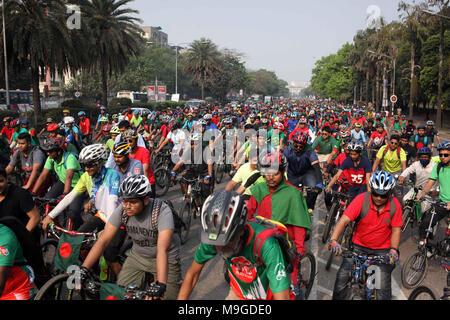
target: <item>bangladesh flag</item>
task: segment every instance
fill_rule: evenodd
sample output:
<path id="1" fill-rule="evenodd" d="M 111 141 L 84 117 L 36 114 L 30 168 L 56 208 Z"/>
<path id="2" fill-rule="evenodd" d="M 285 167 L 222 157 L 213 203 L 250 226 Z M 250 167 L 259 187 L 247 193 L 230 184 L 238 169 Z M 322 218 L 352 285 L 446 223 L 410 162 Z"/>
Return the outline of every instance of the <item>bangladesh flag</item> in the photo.
<path id="1" fill-rule="evenodd" d="M 309 230 L 311 225 L 311 220 L 305 198 L 299 189 L 283 180 L 274 192 L 270 190 L 267 183 L 260 183 L 253 186 L 250 190 L 253 196 L 259 205 L 259 209 L 265 211 L 257 214 L 279 222 L 285 224 L 289 224 L 295 226 L 302 227 Z"/>
<path id="2" fill-rule="evenodd" d="M 124 294 L 125 296 L 126 289 L 117 285 L 118 284 L 110 283 L 102 283 L 102 285 L 100 289 L 100 300 L 123 300 Z"/>
<path id="3" fill-rule="evenodd" d="M 72 235 L 63 233 L 59 240 L 57 251 L 55 255 L 54 263 L 56 268 L 63 272 L 66 272 L 67 268 L 72 265 L 79 265 L 79 257 L 81 246 L 85 236 L 83 235 Z"/>

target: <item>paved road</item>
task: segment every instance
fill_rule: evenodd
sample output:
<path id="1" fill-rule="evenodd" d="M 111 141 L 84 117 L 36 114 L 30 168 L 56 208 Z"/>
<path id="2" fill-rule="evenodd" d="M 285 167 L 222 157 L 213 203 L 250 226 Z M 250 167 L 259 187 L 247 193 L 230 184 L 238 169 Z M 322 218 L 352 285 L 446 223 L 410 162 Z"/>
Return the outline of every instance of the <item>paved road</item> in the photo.
<path id="1" fill-rule="evenodd" d="M 337 271 L 341 263 L 341 257 L 335 257 L 332 265 L 329 271 L 324 270 L 329 254 L 326 245 L 322 243 L 321 237 L 324 226 L 326 211 L 323 200 L 323 195 L 320 195 L 317 200 L 316 210 L 313 216 L 311 238 L 307 243 L 307 250 L 311 251 L 316 258 L 317 266 L 317 276 L 309 298 L 311 300 L 327 300 L 331 299 L 335 279 Z M 206 264 L 198 283 L 191 297 L 192 300 L 222 300 L 227 296 L 229 288 L 224 279 L 223 259 L 218 256 Z M 400 263 L 393 272 L 392 284 L 393 294 L 393 299 L 400 300 L 406 300 L 411 291 L 403 287 L 401 281 L 401 271 L 403 263 L 417 250 L 417 238 L 416 240 L 417 228 L 412 231 L 409 227 L 405 234 L 402 235 L 402 241 L 400 247 Z M 189 239 L 182 247 L 182 255 L 181 260 L 183 277 L 192 262 L 195 251 L 200 241 L 200 230 L 199 219 L 195 219 L 192 224 Z M 439 267 L 439 260 L 431 260 L 426 278 L 422 284 L 428 286 L 434 290 L 436 296 L 441 296 L 446 282 L 446 271 Z M 181 209 L 182 203 L 180 186 L 170 188 L 168 194 L 163 198 L 172 200 L 176 209 Z M 443 235 L 446 225 L 442 220 L 438 230 L 438 235 Z M 224 181 L 220 184 L 216 186 L 216 190 L 224 189 L 228 180 L 224 176 Z"/>

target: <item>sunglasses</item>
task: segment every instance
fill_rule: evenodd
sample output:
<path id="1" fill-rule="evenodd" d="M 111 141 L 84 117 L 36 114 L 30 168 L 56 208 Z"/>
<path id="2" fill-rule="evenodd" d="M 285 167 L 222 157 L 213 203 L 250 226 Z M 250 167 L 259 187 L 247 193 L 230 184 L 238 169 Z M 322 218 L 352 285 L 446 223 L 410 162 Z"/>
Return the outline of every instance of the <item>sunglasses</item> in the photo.
<path id="1" fill-rule="evenodd" d="M 393 145 L 398 145 L 400 143 L 396 142 L 390 142 L 392 146 Z"/>
<path id="2" fill-rule="evenodd" d="M 84 164 L 84 167 L 87 168 L 91 168 L 97 166 L 97 164 L 95 163 L 88 163 Z"/>
<path id="3" fill-rule="evenodd" d="M 446 158 L 450 156 L 450 154 L 444 154 L 440 153 L 439 156 L 439 157 L 443 157 Z"/>
<path id="4" fill-rule="evenodd" d="M 383 194 L 385 195 L 379 194 L 377 193 L 372 191 L 372 196 L 375 197 L 385 199 L 386 199 L 390 196 L 387 194 Z"/>

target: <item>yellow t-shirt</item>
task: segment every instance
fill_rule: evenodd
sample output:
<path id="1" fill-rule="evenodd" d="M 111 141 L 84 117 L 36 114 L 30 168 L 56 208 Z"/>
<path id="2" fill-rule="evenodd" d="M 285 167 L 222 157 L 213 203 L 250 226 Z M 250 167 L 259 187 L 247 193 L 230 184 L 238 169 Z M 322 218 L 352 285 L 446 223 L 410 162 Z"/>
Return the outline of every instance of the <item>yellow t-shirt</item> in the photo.
<path id="1" fill-rule="evenodd" d="M 252 171 L 250 167 L 250 163 L 245 163 L 245 164 L 241 166 L 232 179 L 234 182 L 238 183 L 243 186 L 244 186 L 247 181 L 253 174 L 258 172 L 258 170 L 256 170 Z M 262 176 L 257 179 L 257 180 L 253 185 L 257 184 L 261 182 L 265 182 L 265 180 L 263 176 Z M 250 195 L 251 195 L 250 190 L 250 185 L 243 194 Z"/>
<path id="2" fill-rule="evenodd" d="M 400 160 L 398 157 L 397 150 L 396 148 L 393 152 L 389 149 L 383 159 L 383 154 L 387 147 L 389 146 L 383 145 L 385 146 L 381 147 L 377 154 L 377 159 L 382 159 L 383 161 L 383 170 L 392 173 L 394 173 L 402 170 L 402 167 L 401 162 L 407 160 L 405 151 L 401 148 L 400 149 Z"/>

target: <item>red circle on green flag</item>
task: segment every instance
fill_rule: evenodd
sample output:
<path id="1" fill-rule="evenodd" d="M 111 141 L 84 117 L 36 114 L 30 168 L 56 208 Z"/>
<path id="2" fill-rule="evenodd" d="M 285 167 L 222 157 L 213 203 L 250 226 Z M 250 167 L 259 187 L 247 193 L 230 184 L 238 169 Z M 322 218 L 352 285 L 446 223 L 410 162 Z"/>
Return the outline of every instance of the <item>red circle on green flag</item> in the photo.
<path id="1" fill-rule="evenodd" d="M 69 258 L 71 254 L 72 250 L 72 246 L 68 243 L 64 243 L 62 244 L 61 244 L 59 252 L 60 252 L 60 256 L 64 258 Z"/>

